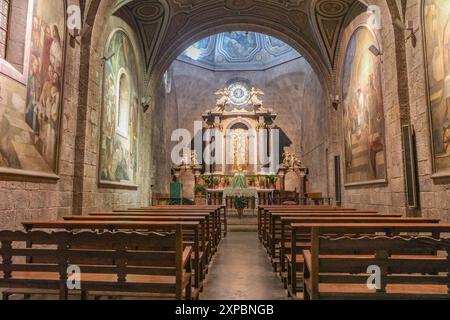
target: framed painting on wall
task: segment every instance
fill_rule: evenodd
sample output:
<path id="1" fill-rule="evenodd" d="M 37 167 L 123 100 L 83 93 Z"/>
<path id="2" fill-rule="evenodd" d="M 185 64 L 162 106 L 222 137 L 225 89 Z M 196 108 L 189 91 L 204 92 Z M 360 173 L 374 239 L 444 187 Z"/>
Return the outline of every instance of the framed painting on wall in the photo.
<path id="1" fill-rule="evenodd" d="M 382 83 L 381 77 L 382 71 L 380 58 L 375 56 L 369 49 L 373 44 L 376 48 L 380 48 L 373 34 L 365 27 L 359 27 L 350 38 L 345 56 L 343 82 L 343 100 L 344 114 L 343 118 L 345 161 L 345 186 L 352 186 L 387 183 L 387 176 L 385 146 L 385 124 L 383 106 Z"/>
<path id="2" fill-rule="evenodd" d="M 138 139 L 139 121 L 139 99 L 137 62 L 134 49 L 130 40 L 123 30 L 116 30 L 112 34 L 108 42 L 105 56 L 111 57 L 105 63 L 104 68 L 103 91 L 103 102 L 101 120 L 99 179 L 101 186 L 112 187 L 137 188 Z"/>
<path id="3" fill-rule="evenodd" d="M 28 1 L 27 37 L 26 37 L 25 49 L 24 74 L 26 78 L 26 86 L 2 74 L 0 76 L 0 174 L 5 175 L 17 175 L 57 179 L 58 167 L 61 116 L 62 110 L 66 25 L 65 27 L 66 7 L 66 1 L 42 0 Z"/>
<path id="4" fill-rule="evenodd" d="M 446 0 L 423 0 L 422 5 L 425 61 L 425 65 L 429 110 L 434 177 L 450 177 L 450 1 Z"/>

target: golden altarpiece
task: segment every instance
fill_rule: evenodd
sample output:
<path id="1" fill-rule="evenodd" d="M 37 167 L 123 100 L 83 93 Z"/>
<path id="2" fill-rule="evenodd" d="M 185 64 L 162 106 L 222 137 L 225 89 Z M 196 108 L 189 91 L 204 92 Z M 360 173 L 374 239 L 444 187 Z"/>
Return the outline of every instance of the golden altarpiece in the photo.
<path id="1" fill-rule="evenodd" d="M 187 197 L 195 196 L 193 190 L 203 176 L 213 177 L 215 184 L 210 183 L 206 190 L 210 203 L 225 202 L 227 197 L 242 195 L 255 199 L 253 206 L 256 207 L 260 204 L 268 204 L 272 202 L 276 190 L 284 191 L 286 182 L 290 189 L 302 192 L 306 170 L 297 156 L 290 153 L 280 154 L 276 123 L 277 114 L 271 109 L 264 107 L 263 102 L 259 97 L 265 95 L 261 89 L 248 87 L 245 83 L 237 82 L 219 90 L 214 94 L 218 97 L 215 108 L 202 113 L 203 125 L 203 133 L 207 144 L 214 144 L 210 156 L 214 161 L 207 161 L 201 166 L 198 161 L 197 155 L 194 151 L 186 158 L 190 165 L 184 164 L 173 169 L 176 180 L 182 183 Z M 248 183 L 246 190 L 233 190 L 229 184 L 236 172 L 245 175 Z"/>

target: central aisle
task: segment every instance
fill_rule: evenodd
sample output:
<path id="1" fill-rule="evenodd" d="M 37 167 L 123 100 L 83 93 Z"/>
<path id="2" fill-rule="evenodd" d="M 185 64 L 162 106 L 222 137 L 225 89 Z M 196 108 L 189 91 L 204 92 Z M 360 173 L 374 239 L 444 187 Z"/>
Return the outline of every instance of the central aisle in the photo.
<path id="1" fill-rule="evenodd" d="M 257 234 L 252 232 L 231 232 L 223 241 L 220 246 L 219 250 L 210 268 L 210 272 L 204 285 L 204 291 L 199 298 L 202 300 L 280 300 L 287 299 L 281 281 L 273 272 L 269 261 L 263 247 L 258 240 Z"/>

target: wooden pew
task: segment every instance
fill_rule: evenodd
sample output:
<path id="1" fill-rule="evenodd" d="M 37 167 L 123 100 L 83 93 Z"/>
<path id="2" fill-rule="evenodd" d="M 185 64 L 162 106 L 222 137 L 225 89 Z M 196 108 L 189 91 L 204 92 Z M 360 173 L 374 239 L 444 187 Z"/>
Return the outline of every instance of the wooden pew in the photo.
<path id="1" fill-rule="evenodd" d="M 450 239 L 436 239 L 428 237 L 369 237 L 355 238 L 345 237 L 339 238 L 319 237 L 320 230 L 312 229 L 313 238 L 311 249 L 303 252 L 305 263 L 304 295 L 306 300 L 329 299 L 391 299 L 450 299 Z M 379 268 L 381 279 L 378 288 L 371 288 L 366 284 L 370 277 L 368 266 L 375 266 Z M 429 254 L 434 251 L 443 251 L 447 254 Z"/>
<path id="2" fill-rule="evenodd" d="M 306 212 L 311 213 L 318 212 L 325 213 L 330 212 L 328 213 L 337 212 L 354 212 L 359 211 L 354 209 L 340 208 L 315 208 L 309 209 L 289 207 L 283 207 L 285 208 L 280 208 L 266 209 L 262 211 L 261 225 L 262 235 L 262 241 L 267 244 L 267 237 L 270 235 L 269 230 L 270 225 L 272 216 L 272 214 L 277 213 L 295 213 Z M 379 212 L 373 211 L 364 211 L 368 213 L 376 214 Z"/>
<path id="3" fill-rule="evenodd" d="M 130 209 L 127 211 L 135 213 L 140 212 L 145 212 L 172 213 L 210 213 L 212 216 L 212 221 L 213 227 L 215 231 L 216 236 L 213 240 L 216 246 L 218 245 L 222 237 L 222 231 L 221 206 L 163 206 L 156 207 L 152 207 L 135 209 Z M 116 212 L 124 212 L 122 211 L 113 211 Z"/>
<path id="4" fill-rule="evenodd" d="M 208 263 L 212 260 L 211 245 L 210 241 L 208 241 L 212 236 L 209 226 L 206 222 L 207 217 L 203 216 L 163 216 L 165 217 L 157 216 L 128 216 L 114 215 L 112 212 L 111 215 L 99 216 L 67 216 L 63 217 L 63 220 L 68 221 L 118 221 L 155 222 L 194 222 L 196 221 L 200 223 L 200 235 L 203 235 L 200 240 L 201 245 L 200 249 L 204 272 L 207 272 Z"/>
<path id="5" fill-rule="evenodd" d="M 261 227 L 260 225 L 262 236 L 262 240 L 263 244 L 268 245 L 267 241 L 270 234 L 269 229 L 271 218 L 272 213 L 295 213 L 306 212 L 310 213 L 319 212 L 356 212 L 356 209 L 336 208 L 321 208 L 317 207 L 313 208 L 309 208 L 297 207 L 299 208 L 288 206 L 284 206 L 284 207 L 265 209 L 261 212 Z M 378 212 L 372 211 L 366 211 L 373 214 Z"/>
<path id="6" fill-rule="evenodd" d="M 173 216 L 184 217 L 193 217 L 202 216 L 206 217 L 206 223 L 209 229 L 211 237 L 209 240 L 211 243 L 211 252 L 216 253 L 219 242 L 219 237 L 220 229 L 217 225 L 217 221 L 213 213 L 207 212 L 188 212 L 190 213 L 182 212 L 171 212 L 164 211 L 160 212 L 154 211 L 127 211 L 121 212 L 117 211 L 115 212 L 92 212 L 88 213 L 89 216 L 93 216 L 97 217 L 102 216 L 112 216 L 110 215 L 119 216 L 137 216 L 148 217 L 146 216 L 155 217 L 169 217 Z"/>
<path id="7" fill-rule="evenodd" d="M 289 293 L 293 292 L 291 285 L 291 281 L 295 281 L 287 271 L 286 264 L 291 263 L 291 250 L 293 242 L 291 238 L 291 224 L 308 223 L 391 223 L 439 223 L 440 219 L 424 218 L 408 218 L 377 216 L 379 217 L 364 217 L 348 216 L 344 217 L 281 217 L 281 238 L 279 255 L 280 259 L 280 275 L 286 288 Z M 309 248 L 310 244 L 309 234 L 307 235 L 297 234 L 296 249 L 301 250 L 298 248 Z M 297 256 L 296 262 L 298 268 L 302 269 L 302 257 Z M 301 280 L 303 275 L 296 276 Z"/>
<path id="8" fill-rule="evenodd" d="M 213 211 L 217 214 L 217 218 L 220 220 L 219 222 L 227 220 L 226 207 L 222 205 L 188 205 L 175 205 L 171 206 L 159 206 L 147 207 L 132 209 L 127 210 L 130 211 L 160 211 L 175 212 L 173 211 L 180 212 L 189 212 L 208 211 L 213 212 Z"/>
<path id="9" fill-rule="evenodd" d="M 83 291 L 79 293 L 82 299 L 90 295 L 96 296 L 111 295 L 127 297 L 137 294 L 144 295 L 149 298 L 191 299 L 191 247 L 184 248 L 182 243 L 183 233 L 182 227 L 178 226 L 175 233 L 165 234 L 150 233 L 146 234 L 132 233 L 107 233 L 83 232 L 75 234 L 68 232 L 20 232 L 0 231 L 0 270 L 0 287 L 5 288 L 2 299 L 7 300 L 11 294 L 20 293 L 27 294 L 31 293 L 56 294 L 62 300 L 67 300 L 69 292 L 67 281 L 69 274 L 68 266 L 78 266 L 81 270 L 80 284 Z M 34 263 L 23 263 L 30 258 Z M 33 243 L 33 247 L 24 247 L 29 243 Z"/>
<path id="10" fill-rule="evenodd" d="M 286 212 L 270 212 L 269 217 L 270 217 L 269 222 L 267 235 L 267 244 L 266 246 L 275 268 L 277 271 L 277 265 L 279 262 L 279 258 L 277 254 L 277 245 L 281 240 L 281 223 L 280 219 L 283 217 L 308 216 L 339 217 L 339 216 L 370 217 L 377 217 L 382 215 L 371 211 L 364 212 L 366 211 L 327 211 L 305 212 L 302 211 L 298 212 Z M 390 214 L 382 216 L 389 217 L 401 217 L 401 214 Z"/>
<path id="11" fill-rule="evenodd" d="M 205 234 L 200 234 L 200 222 L 167 222 L 169 221 L 159 222 L 119 221 L 26 221 L 21 223 L 26 231 L 41 229 L 48 230 L 64 230 L 73 231 L 78 230 L 117 231 L 127 231 L 166 232 L 174 232 L 180 225 L 183 229 L 184 242 L 186 246 L 192 246 L 194 255 L 193 262 L 193 266 L 195 273 L 195 287 L 198 291 L 202 290 L 203 281 L 205 277 L 203 273 L 203 269 L 201 263 L 201 254 L 200 247 L 201 239 L 205 237 Z M 186 234 L 190 231 L 193 232 L 193 239 Z"/>
<path id="12" fill-rule="evenodd" d="M 211 252 L 211 243 L 209 240 L 212 236 L 209 226 L 206 222 L 207 217 L 203 216 L 154 216 L 130 216 L 114 215 L 112 212 L 111 215 L 99 216 L 66 216 L 62 218 L 67 221 L 119 221 L 158 222 L 189 222 L 196 221 L 200 223 L 200 235 L 206 235 L 200 237 L 200 257 L 203 273 L 204 274 L 208 273 L 209 264 L 213 256 Z"/>
<path id="13" fill-rule="evenodd" d="M 258 215 L 257 219 L 258 223 L 258 234 L 259 236 L 261 241 L 263 241 L 263 229 L 262 229 L 264 217 L 265 212 L 268 211 L 275 209 L 284 209 L 293 208 L 299 210 L 309 210 L 307 209 L 314 210 L 318 209 L 321 210 L 331 210 L 335 209 L 335 207 L 329 206 L 318 206 L 296 205 L 288 206 L 286 205 L 259 205 L 258 210 Z"/>
<path id="14" fill-rule="evenodd" d="M 188 209 L 214 209 L 219 211 L 221 225 L 223 226 L 223 236 L 226 237 L 228 232 L 227 206 L 221 204 L 219 205 L 204 205 L 182 206 L 156 206 L 156 208 L 166 208 L 181 209 L 179 210 Z M 146 207 L 142 208 L 140 208 L 145 210 L 151 208 L 155 208 L 155 207 Z M 129 210 L 133 211 L 133 208 Z"/>
<path id="15" fill-rule="evenodd" d="M 400 235 L 406 233 L 411 233 L 429 236 L 436 239 L 440 238 L 442 233 L 450 233 L 450 224 L 424 223 L 397 223 L 291 223 L 291 250 L 289 268 L 287 272 L 291 282 L 291 290 L 290 294 L 295 298 L 297 293 L 298 265 L 297 259 L 305 249 L 309 249 L 309 245 L 304 246 L 299 244 L 297 235 L 307 235 L 310 243 L 315 236 L 330 236 L 337 237 L 345 235 L 355 237 L 363 235 L 382 235 L 391 237 Z M 304 261 L 299 261 L 301 265 Z M 314 227 L 314 233 L 312 232 Z"/>

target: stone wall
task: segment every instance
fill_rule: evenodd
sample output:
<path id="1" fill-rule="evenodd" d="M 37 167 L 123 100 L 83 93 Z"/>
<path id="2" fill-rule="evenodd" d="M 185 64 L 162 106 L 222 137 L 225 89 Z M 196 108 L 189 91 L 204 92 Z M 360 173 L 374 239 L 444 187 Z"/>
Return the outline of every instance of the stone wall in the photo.
<path id="1" fill-rule="evenodd" d="M 171 155 L 172 149 L 175 143 L 171 141 L 171 136 L 173 131 L 179 128 L 179 119 L 177 95 L 177 88 L 174 86 L 166 89 L 166 85 L 162 82 L 159 87 L 154 114 L 152 132 L 153 130 L 153 147 L 152 152 L 154 173 L 152 183 L 153 186 L 152 191 L 160 193 L 168 193 L 172 175 L 171 173 L 172 165 Z"/>
<path id="2" fill-rule="evenodd" d="M 402 147 L 399 100 L 397 81 L 397 72 L 396 49 L 393 25 L 389 10 L 384 1 L 378 1 L 383 17 L 381 30 L 372 30 L 378 41 L 382 52 L 382 83 L 384 107 L 386 146 L 385 150 L 387 165 L 387 184 L 353 186 L 351 187 L 345 186 L 345 168 L 343 134 L 343 108 L 342 103 L 336 112 L 330 108 L 330 152 L 328 162 L 332 164 L 335 155 L 341 155 L 342 191 L 342 206 L 378 210 L 382 212 L 405 212 L 405 196 Z M 342 84 L 343 66 L 348 43 L 355 30 L 361 26 L 366 25 L 369 17 L 367 14 L 363 14 L 351 22 L 344 32 L 340 49 L 337 70 L 337 90 L 342 98 Z M 330 190 L 334 190 L 335 186 L 334 181 L 334 167 L 330 166 L 330 175 L 333 179 L 330 179 Z"/>
<path id="3" fill-rule="evenodd" d="M 20 229 L 22 221 L 31 219 L 50 220 L 72 213 L 75 142 L 78 101 L 78 82 L 72 79 L 78 79 L 78 67 L 80 63 L 80 51 L 78 46 L 72 47 L 67 44 L 64 74 L 65 80 L 63 88 L 64 94 L 61 121 L 59 155 L 59 180 L 55 181 L 31 177 L 9 176 L 1 175 L 0 180 L 0 228 L 5 229 Z M 22 46 L 18 45 L 17 50 L 23 50 Z M 68 1 L 70 5 L 78 1 Z M 17 55 L 24 54 L 18 51 Z"/>
<path id="4" fill-rule="evenodd" d="M 99 139 L 101 120 L 102 92 L 103 84 L 103 59 L 107 42 L 111 33 L 120 28 L 127 34 L 133 44 L 138 62 L 143 63 L 142 53 L 135 34 L 129 26 L 122 20 L 116 17 L 109 17 L 107 21 L 100 19 L 108 15 L 99 15 L 95 22 L 92 35 L 88 89 L 88 94 L 86 116 L 86 122 L 80 125 L 79 137 L 83 144 L 84 157 L 77 160 L 81 176 L 79 180 L 81 184 L 77 184 L 77 198 L 76 207 L 77 211 L 93 211 L 119 209 L 123 209 L 137 206 L 148 205 L 150 201 L 150 161 L 151 139 L 151 112 L 144 113 L 140 107 L 139 115 L 140 122 L 139 129 L 138 161 L 139 165 L 137 175 L 137 190 L 120 187 L 99 187 L 98 171 L 99 159 Z M 138 77 L 142 87 L 144 76 L 141 72 Z M 144 89 L 140 88 L 141 97 Z"/>
<path id="5" fill-rule="evenodd" d="M 348 188 L 343 187 L 343 206 L 379 210 L 385 212 L 400 212 L 409 214 L 436 217 L 448 222 L 450 215 L 450 178 L 433 179 L 431 144 L 431 134 L 428 108 L 422 31 L 417 33 L 417 46 L 413 49 L 411 40 L 406 42 L 406 48 L 402 44 L 404 37 L 403 31 L 393 25 L 393 19 L 399 18 L 403 20 L 401 13 L 396 11 L 393 6 L 388 7 L 384 1 L 374 1 L 382 10 L 382 28 L 380 32 L 380 37 L 383 56 L 383 93 L 386 128 L 386 148 L 388 183 L 384 185 L 365 186 Z M 405 181 L 405 175 L 402 146 L 401 126 L 409 123 L 413 125 L 415 131 L 417 152 L 417 158 L 419 181 L 420 211 L 409 210 L 406 206 Z M 334 155 L 343 154 L 342 141 L 342 108 L 337 112 L 330 111 L 331 126 L 330 145 L 331 152 L 329 159 L 330 164 Z M 404 20 L 412 20 L 417 25 L 421 23 L 421 5 L 419 0 L 407 1 L 406 13 Z M 340 58 L 341 64 L 346 48 L 346 42 L 357 27 L 366 21 L 367 16 L 363 15 L 353 21 L 348 27 L 345 32 L 340 52 Z M 342 75 L 342 69 L 339 65 L 336 73 L 338 78 Z M 334 189 L 334 183 L 332 178 L 329 186 Z M 332 168 L 329 173 L 334 175 Z M 407 83 L 407 88 L 402 87 Z M 338 79 L 338 87 L 341 85 Z"/>
<path id="6" fill-rule="evenodd" d="M 418 160 L 418 166 L 420 197 L 422 215 L 439 218 L 446 222 L 450 222 L 450 177 L 446 178 L 433 178 L 433 169 L 431 147 L 431 127 L 429 117 L 424 58 L 423 35 L 421 31 L 416 34 L 418 39 L 416 48 L 414 48 L 411 41 L 407 41 L 406 50 L 409 81 L 410 107 L 410 114 L 411 122 L 415 129 Z M 411 0 L 407 2 L 406 15 L 406 20 L 411 20 L 418 24 L 421 20 L 421 5 L 419 0 Z"/>

